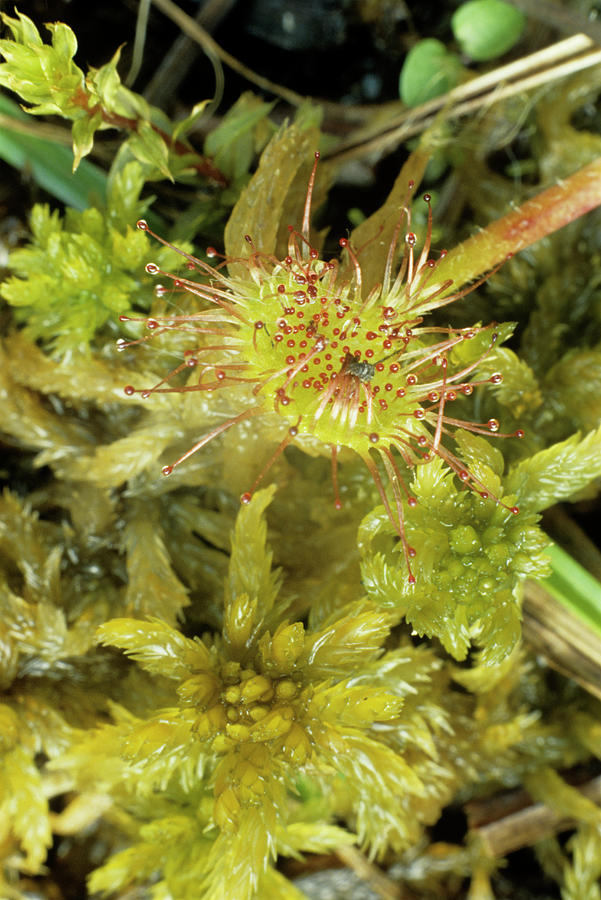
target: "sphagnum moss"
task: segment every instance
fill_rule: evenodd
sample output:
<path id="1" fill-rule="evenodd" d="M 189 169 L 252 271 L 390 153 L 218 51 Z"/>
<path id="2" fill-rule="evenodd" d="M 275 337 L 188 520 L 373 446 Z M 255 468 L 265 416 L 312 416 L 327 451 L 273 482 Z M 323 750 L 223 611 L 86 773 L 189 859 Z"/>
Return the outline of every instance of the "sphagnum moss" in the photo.
<path id="1" fill-rule="evenodd" d="M 207 827 L 218 835 L 209 855 L 216 872 L 207 871 L 207 897 L 226 896 L 238 900 L 249 897 L 266 868 L 289 815 L 290 802 L 301 774 L 327 780 L 342 778 L 361 842 L 375 853 L 390 845 L 401 847 L 417 836 L 421 820 L 420 799 L 426 795 L 419 768 L 433 750 L 434 733 L 442 726 L 435 715 L 431 723 L 424 721 L 423 750 L 411 749 L 410 762 L 379 729 L 401 727 L 405 697 L 429 684 L 429 673 L 439 666 L 421 649 L 383 650 L 395 617 L 362 599 L 342 608 L 316 629 L 286 616 L 291 601 L 281 595 L 279 574 L 272 571 L 263 513 L 274 492 L 273 488 L 258 493 L 238 514 L 223 602 L 222 633 L 191 639 L 159 620 L 113 619 L 98 629 L 99 641 L 122 649 L 150 673 L 170 680 L 174 689 L 174 705 L 157 711 L 144 719 L 117 712 L 117 724 L 104 727 L 66 758 L 79 765 L 91 749 L 119 755 L 143 794 L 165 789 L 172 780 L 189 792 L 202 785 L 213 798 L 212 809 L 205 810 Z M 246 876 L 232 890 L 219 881 L 222 855 L 236 868 L 247 866 Z M 390 673 L 397 667 L 418 677 L 414 688 L 395 683 Z M 376 804 L 379 810 L 374 820 L 368 812 Z M 248 544 L 254 550 L 249 564 Z M 245 846 L 252 835 L 254 847 Z"/>
<path id="2" fill-rule="evenodd" d="M 369 290 L 376 283 L 394 287 L 396 266 L 383 265 L 379 275 L 372 264 L 379 238 L 373 230 L 366 240 L 353 236 L 340 265 L 321 273 L 304 225 L 290 232 L 292 264 L 285 261 L 286 254 L 264 246 L 259 213 L 253 215 L 248 194 L 237 210 L 238 233 L 253 235 L 254 246 L 247 241 L 243 251 L 227 242 L 228 284 L 254 276 L 256 297 L 267 304 L 270 320 L 256 316 L 245 322 L 228 319 L 222 304 L 229 298 L 220 295 L 220 304 L 205 296 L 208 310 L 212 309 L 229 328 L 221 362 L 236 364 L 236 335 L 242 335 L 249 353 L 245 363 L 254 365 L 248 392 L 257 387 L 252 401 L 281 425 L 280 451 L 288 441 L 329 451 L 328 446 L 349 448 L 389 474 L 394 494 L 383 509 L 365 520 L 361 535 L 365 582 L 371 601 L 391 608 L 383 612 L 364 600 L 346 605 L 362 590 L 342 565 L 328 567 L 328 583 L 332 586 L 326 615 L 311 595 L 298 606 L 277 605 L 260 623 L 252 610 L 247 616 L 254 634 L 241 656 L 225 636 L 245 627 L 240 620 L 218 622 L 215 603 L 210 612 L 195 597 L 186 612 L 186 626 L 191 634 L 203 629 L 203 616 L 212 623 L 214 635 L 203 640 L 204 650 L 175 627 L 175 616 L 187 601 L 186 591 L 179 590 L 175 602 L 169 602 L 167 585 L 178 582 L 168 573 L 180 532 L 171 541 L 158 566 L 169 576 L 154 579 L 163 584 L 164 607 L 149 587 L 148 602 L 104 613 L 121 617 L 121 625 L 104 624 L 103 638 L 136 654 L 136 627 L 148 638 L 148 650 L 156 659 L 143 658 L 144 667 L 162 666 L 166 656 L 175 667 L 177 654 L 169 658 L 170 647 L 188 648 L 216 665 L 190 672 L 182 668 L 181 676 L 157 679 L 144 672 L 139 684 L 144 701 L 130 712 L 114 707 L 115 725 L 103 724 L 96 733 L 88 726 L 80 744 L 91 749 L 88 758 L 81 749 L 77 786 L 81 791 L 91 783 L 97 792 L 106 783 L 109 796 L 95 810 L 113 805 L 114 818 L 124 824 L 132 845 L 96 871 L 90 883 L 92 890 L 123 891 L 131 883 L 146 884 L 156 897 L 196 898 L 200 895 L 222 898 L 226 889 L 238 900 L 257 886 L 261 900 L 295 892 L 266 861 L 278 853 L 295 855 L 303 850 L 327 852 L 352 837 L 349 831 L 327 824 L 333 811 L 373 852 L 396 851 L 416 841 L 421 823 L 436 821 L 444 804 L 460 788 L 464 797 L 476 786 L 522 782 L 525 773 L 549 765 L 556 767 L 600 753 L 594 727 L 599 713 L 566 681 L 546 699 L 529 677 L 528 666 L 514 666 L 518 656 L 506 653 L 519 634 L 519 585 L 525 574 L 536 574 L 541 558 L 541 534 L 534 521 L 536 511 L 560 498 L 569 498 L 600 475 L 598 430 L 581 439 L 577 434 L 560 444 L 532 453 L 547 443 L 540 434 L 510 445 L 522 460 L 502 477 L 502 462 L 481 437 L 458 426 L 465 414 L 467 392 L 459 391 L 456 400 L 447 395 L 465 385 L 492 378 L 499 370 L 511 375 L 512 387 L 504 396 L 509 406 L 516 391 L 524 408 L 531 404 L 521 389 L 523 378 L 517 362 L 497 349 L 505 333 L 501 326 L 488 329 L 477 326 L 471 339 L 456 327 L 438 335 L 419 321 L 416 335 L 407 334 L 413 323 L 376 315 L 381 298 Z M 111 421 L 110 437 L 89 418 L 90 406 L 116 398 L 117 387 L 134 376 L 111 377 L 110 366 L 100 367 L 106 380 L 101 391 L 93 381 L 94 365 L 83 365 L 76 379 L 72 354 L 61 364 L 45 356 L 24 336 L 11 336 L 11 378 L 3 400 L 11 415 L 3 417 L 3 429 L 15 445 L 44 451 L 44 460 L 54 474 L 53 489 L 37 494 L 36 502 L 58 517 L 57 497 L 66 494 L 73 527 L 85 520 L 89 507 L 73 516 L 77 501 L 73 499 L 84 485 L 101 498 L 111 521 L 89 535 L 116 547 L 113 513 L 117 488 L 128 482 L 121 499 L 125 507 L 146 490 L 147 509 L 153 505 L 153 488 L 132 477 L 182 436 L 178 425 L 166 424 L 163 444 L 149 448 L 155 428 L 132 432 L 132 422 L 141 411 L 124 396 L 106 412 Z M 599 204 L 599 161 L 571 176 L 562 169 L 562 181 L 487 228 L 431 266 L 406 244 L 406 281 L 432 298 L 437 286 L 453 280 L 458 287 L 493 269 L 508 256 Z M 89 663 L 116 659 L 107 654 L 92 657 L 73 651 L 74 660 L 64 657 L 65 646 L 59 651 L 45 696 L 44 721 L 49 743 L 26 742 L 33 732 L 15 713 L 16 683 L 25 707 L 34 704 L 40 679 L 8 680 L 0 709 L 5 723 L 5 754 L 23 746 L 29 766 L 17 766 L 22 815 L 20 821 L 8 821 L 9 835 L 1 850 L 11 880 L 16 870 L 27 871 L 28 863 L 18 852 L 29 853 L 31 868 L 37 870 L 49 836 L 47 811 L 26 800 L 41 797 L 37 750 L 41 747 L 54 756 L 62 729 L 47 711 L 55 711 L 57 686 L 72 663 L 79 679 L 71 700 L 87 698 L 96 712 L 104 708 L 104 699 L 90 692 Z M 36 93 L 22 98 L 36 104 L 37 113 L 53 98 L 60 100 L 52 110 L 68 116 L 74 111 L 84 124 L 75 129 L 76 155 L 89 151 L 96 125 L 102 124 L 102 116 L 86 124 L 88 112 L 79 105 L 72 111 L 69 104 L 83 77 L 71 61 L 76 45 L 67 28 L 53 27 L 53 48 L 45 48 L 31 21 L 21 17 L 9 23 L 16 40 L 2 45 L 10 60 L 2 67 L 2 77 L 16 89 Z M 5 593 L 3 604 L 16 614 L 2 645 L 10 648 L 6 660 L 24 660 L 30 674 L 44 662 L 49 640 L 60 638 L 62 608 L 54 610 L 52 626 L 28 599 L 17 596 L 13 561 L 2 558 L 9 588 Z M 397 646 L 398 631 L 389 635 L 386 629 L 404 615 L 417 631 L 441 638 L 452 655 L 466 654 L 468 645 L 485 646 L 472 668 L 457 669 L 453 677 L 466 688 L 464 692 L 452 691 L 444 663 L 430 646 L 412 647 L 407 633 Z M 72 562 L 75 569 L 68 632 L 89 632 L 105 607 L 106 598 L 98 587 L 90 590 L 94 571 L 80 559 Z M 234 609 L 243 595 L 265 597 L 278 594 L 268 576 L 270 566 L 246 533 L 243 571 L 255 573 L 257 581 L 251 585 L 229 581 L 223 606 Z M 594 886 L 598 871 L 585 858 L 594 856 L 599 840 L 581 830 L 574 842 L 574 866 L 565 879 L 565 895 L 579 899 Z M 302 307 L 293 291 L 306 291 L 305 307 L 313 304 L 306 278 L 315 276 L 327 301 L 309 338 L 316 343 L 322 335 L 330 342 L 326 347 L 288 348 L 286 342 L 298 338 Z M 215 338 L 203 333 L 200 360 L 193 369 L 203 371 L 204 379 L 229 385 L 228 396 L 235 400 L 235 370 L 220 365 Z M 381 747 L 405 762 L 424 789 L 393 788 L 378 776 L 377 756 Z M 348 352 L 339 347 L 339 355 L 324 363 L 324 354 L 331 351 L 341 306 L 349 304 L 349 293 L 359 303 L 358 326 L 354 347 L 347 332 Z M 467 471 L 481 482 L 469 481 L 476 490 L 464 491 L 452 476 L 461 474 L 444 455 L 447 432 L 452 430 Z M 316 367 L 322 384 L 311 401 L 305 388 L 288 381 L 291 372 L 301 362 Z M 41 321 L 40 339 L 63 355 L 57 339 L 67 337 L 61 315 Z M 334 639 L 365 620 L 369 613 L 377 638 L 365 645 Z M 418 376 L 418 384 L 402 384 L 406 396 L 387 401 L 385 376 L 402 374 Z M 574 708 L 591 710 L 592 724 L 586 722 L 587 741 L 575 742 L 570 729 Z M 481 417 L 485 433 L 498 413 L 494 405 L 509 385 L 492 381 L 486 404 L 490 412 Z M 322 671 L 309 672 L 302 654 L 318 634 L 326 637 L 320 650 Z M 170 625 L 141 623 L 125 617 L 157 606 L 173 619 Z M 312 525 L 311 515 L 328 516 L 321 498 L 309 510 L 299 510 L 296 534 Z M 323 804 L 310 815 L 302 795 L 311 778 L 322 792 Z M 271 158 L 272 172 L 289 165 L 277 141 L 263 159 Z M 173 500 L 172 481 L 163 490 L 160 510 L 169 508 L 174 518 L 182 509 Z M 103 573 L 116 601 L 123 592 L 123 576 L 112 571 Z M 131 435 L 130 456 L 147 454 L 135 470 L 115 435 Z M 282 331 L 275 317 L 280 285 L 290 320 Z M 411 288 L 399 298 L 409 316 L 422 316 Z M 123 298 L 113 298 L 106 293 L 100 307 L 103 325 L 115 299 L 120 310 L 130 309 Z M 376 364 L 395 365 L 396 359 L 381 360 L 386 350 L 399 350 L 400 372 L 378 371 Z M 140 121 L 140 127 L 152 138 L 155 151 L 166 160 L 164 143 L 158 133 Z M 417 361 L 437 348 L 447 367 L 434 378 L 434 357 L 421 364 Z M 499 497 L 509 507 L 518 502 L 522 513 L 515 519 L 510 509 L 481 498 L 482 491 Z M 27 571 L 33 573 L 31 547 L 25 541 L 17 556 Z M 3 887 L 9 897 L 29 894 L 29 884 L 13 882 Z M 41 58 L 48 60 L 43 79 L 24 79 L 31 64 L 37 69 Z M 152 542 L 146 538 L 151 527 L 130 529 L 133 543 L 141 536 L 152 554 Z M 304 546 L 304 566 L 315 571 L 315 580 L 324 575 Z M 159 706 L 180 712 L 182 721 L 162 721 Z M 23 627 L 21 599 L 27 602 L 27 613 L 35 618 L 35 628 Z M 224 289 L 223 265 L 216 264 L 211 277 L 217 287 Z M 418 392 L 425 385 L 443 396 L 438 405 Z M 404 201 L 397 196 L 396 203 L 385 204 L 380 213 L 385 217 L 394 205 L 393 222 Z M 33 283 L 37 261 L 30 259 L 22 280 Z M 401 408 L 408 414 L 397 432 L 390 420 Z M 243 429 L 239 430 L 241 451 L 255 458 Z M 291 784 L 295 764 L 305 769 L 304 782 Z M 145 568 L 143 559 L 137 569 L 135 594 L 144 581 Z M 378 334 L 381 326 L 401 323 L 398 334 Z M 344 648 L 338 671 L 332 671 L 335 646 Z M 130 245 L 140 251 L 142 235 L 129 232 Z M 407 569 L 411 562 L 419 587 L 407 584 Z M 288 758 L 283 753 L 288 737 L 299 755 Z M 223 447 L 216 440 L 209 453 L 214 460 L 224 453 Z M 282 204 L 272 216 L 268 228 L 277 231 Z M 575 391 L 559 372 L 568 403 Z M 153 750 L 153 740 L 163 725 L 164 743 Z M 56 396 L 69 403 L 71 427 Z M 302 651 L 297 659 L 284 651 L 302 643 Z M 83 615 L 79 620 L 81 588 L 87 589 Z M 116 59 L 103 72 L 116 79 Z M 377 488 L 384 494 L 383 474 L 377 469 Z M 507 432 L 521 427 L 522 419 L 517 414 Z M 136 510 L 133 525 L 143 519 L 143 504 Z M 140 152 L 140 141 L 128 141 L 131 152 Z M 87 805 L 81 794 L 73 798 L 74 807 Z M 169 159 L 169 169 L 181 174 L 177 160 Z M 53 82 L 64 74 L 63 95 Z M 316 352 L 309 362 L 300 359 L 300 352 Z M 550 779 L 551 799 L 562 796 Z M 166 702 L 165 681 L 172 683 L 171 699 Z M 408 505 L 407 493 L 419 500 L 418 508 Z M 327 743 L 338 750 L 327 763 Z M 244 516 L 261 498 L 261 494 L 241 511 Z M 243 692 L 265 690 L 252 701 Z M 251 761 L 240 778 L 237 763 Z M 378 426 L 362 428 L 370 414 Z M 96 72 L 86 84 L 99 89 Z M 25 824 L 38 834 L 34 839 L 25 835 Z M 258 177 L 255 186 L 265 192 L 266 181 Z M 462 413 L 449 417 L 451 401 Z M 88 329 L 76 345 L 83 344 L 93 333 Z M 429 452 L 435 457 L 425 466 L 422 454 Z M 433 446 L 424 448 L 417 441 L 423 436 Z M 261 768 L 268 748 L 270 768 Z M 356 291 L 359 280 L 368 287 L 360 294 Z M 416 475 L 411 485 L 404 465 Z M 112 687 L 120 680 L 111 667 Z M 347 706 L 342 695 L 348 690 L 352 702 Z M 26 395 L 35 396 L 35 405 L 25 402 Z M 215 419 L 206 419 L 206 428 L 214 428 Z M 295 274 L 305 278 L 305 284 L 293 281 Z M 118 255 L 116 245 L 105 257 Z M 378 443 L 369 440 L 372 433 L 379 435 Z M 297 358 L 288 364 L 283 353 Z M 148 166 L 144 167 L 144 180 L 150 178 Z M 289 141 L 299 145 L 298 132 Z M 309 621 L 300 618 L 309 607 Z M 9 790 L 3 795 L 15 806 Z M 192 330 L 191 342 L 201 343 Z M 391 340 L 392 348 L 383 347 L 384 340 Z M 43 316 L 44 302 L 35 309 Z M 388 402 L 388 410 L 381 409 L 381 400 Z M 407 193 L 408 175 L 401 190 Z M 270 335 L 274 345 L 262 340 Z M 228 487 L 217 487 L 226 496 Z M 66 757 L 56 764 L 68 765 Z M 409 547 L 418 551 L 413 559 Z M 37 259 L 44 266 L 43 252 Z M 355 363 L 355 350 L 362 352 Z M 249 416 L 249 426 L 258 421 Z M 300 794 L 286 793 L 290 787 Z M 494 330 L 500 338 L 493 343 Z M 126 96 L 119 86 L 119 98 Z"/>

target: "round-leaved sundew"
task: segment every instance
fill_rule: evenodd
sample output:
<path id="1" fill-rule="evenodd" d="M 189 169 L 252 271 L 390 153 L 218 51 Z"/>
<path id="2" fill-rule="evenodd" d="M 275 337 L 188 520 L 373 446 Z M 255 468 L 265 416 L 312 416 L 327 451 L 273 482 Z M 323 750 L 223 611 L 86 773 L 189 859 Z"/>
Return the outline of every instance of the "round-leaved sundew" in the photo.
<path id="1" fill-rule="evenodd" d="M 227 259 L 214 266 L 182 251 L 154 233 L 143 219 L 137 226 L 186 258 L 188 269 L 203 277 L 202 283 L 164 271 L 150 262 L 146 271 L 170 279 L 174 287 L 198 296 L 203 308 L 190 314 L 140 319 L 150 331 L 141 342 L 165 331 L 180 330 L 200 336 L 196 349 L 186 351 L 183 361 L 153 388 L 138 389 L 127 384 L 125 394 L 148 397 L 157 392 L 212 391 L 251 382 L 255 402 L 202 437 L 186 453 L 162 470 L 166 475 L 223 431 L 269 408 L 279 414 L 285 427 L 283 439 L 242 502 L 247 502 L 274 460 L 289 444 L 309 434 L 331 450 L 335 506 L 340 507 L 337 467 L 338 448 L 349 448 L 361 457 L 371 474 L 388 515 L 402 541 L 409 582 L 414 583 L 410 560 L 416 553 L 406 540 L 404 504 L 416 505 L 400 473 L 399 460 L 410 468 L 440 456 L 464 483 L 495 502 L 502 503 L 442 442 L 457 428 L 494 437 L 522 437 L 522 432 L 503 434 L 496 419 L 476 424 L 452 416 L 448 408 L 458 397 L 470 395 L 476 385 L 501 382 L 500 372 L 479 381 L 470 378 L 498 341 L 495 326 L 456 329 L 425 323 L 424 314 L 457 300 L 482 283 L 484 278 L 460 290 L 451 291 L 452 281 L 436 281 L 437 259 L 430 258 L 432 219 L 429 194 L 423 196 L 428 208 L 427 234 L 422 249 L 416 252 L 417 238 L 410 228 L 409 200 L 415 186 L 411 183 L 390 247 L 381 284 L 364 286 L 359 255 L 345 237 L 339 241 L 351 264 L 344 271 L 338 260 L 324 260 L 310 242 L 309 222 L 318 153 L 307 190 L 301 231 L 289 226 L 288 253 L 282 260 L 255 247 L 251 236 L 246 236 L 248 256 L 235 259 L 236 275 L 226 275 Z M 464 363 L 452 351 L 465 342 L 476 340 L 481 350 Z M 188 368 L 193 371 L 185 386 L 172 386 L 171 379 Z M 378 461 L 386 474 L 393 497 L 388 498 Z M 216 250 L 208 248 L 208 259 L 220 257 Z"/>

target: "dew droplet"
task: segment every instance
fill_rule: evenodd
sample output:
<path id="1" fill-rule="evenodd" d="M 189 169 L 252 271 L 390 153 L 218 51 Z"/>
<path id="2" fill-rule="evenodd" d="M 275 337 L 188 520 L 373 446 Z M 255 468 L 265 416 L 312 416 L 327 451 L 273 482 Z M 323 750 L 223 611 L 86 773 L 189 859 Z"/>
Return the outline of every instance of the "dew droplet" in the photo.
<path id="1" fill-rule="evenodd" d="M 252 498 L 252 494 L 249 492 L 244 492 L 241 496 L 240 498 L 240 502 L 245 505 L 249 503 L 251 503 L 250 502 Z"/>
<path id="2" fill-rule="evenodd" d="M 488 420 L 487 425 L 489 429 L 491 432 L 495 432 L 499 430 L 499 424 L 498 420 L 492 418 Z"/>
<path id="3" fill-rule="evenodd" d="M 151 275 L 155 275 L 159 273 L 159 268 L 157 264 L 151 262 L 146 264 L 145 269 L 146 272 Z"/>
<path id="4" fill-rule="evenodd" d="M 519 507 L 515 506 L 514 506 L 510 508 L 510 511 L 513 513 L 511 514 L 518 515 L 519 513 Z"/>
<path id="5" fill-rule="evenodd" d="M 142 399 L 148 399 L 150 395 L 150 391 L 148 390 L 143 390 L 140 395 Z"/>
<path id="6" fill-rule="evenodd" d="M 520 439 L 524 438 L 525 434 L 525 432 L 521 429 L 519 429 L 515 431 L 513 436 L 516 438 Z"/>
<path id="7" fill-rule="evenodd" d="M 143 219 L 141 219 L 137 221 L 137 228 L 143 231 L 147 231 L 149 226 L 148 227 L 148 223 Z"/>
<path id="8" fill-rule="evenodd" d="M 168 476 L 172 474 L 174 466 L 170 465 L 165 465 L 167 466 L 162 467 L 161 471 L 164 476 Z"/>
<path id="9" fill-rule="evenodd" d="M 378 442 L 379 440 L 379 434 L 374 432 L 369 435 L 369 441 L 374 444 Z"/>
<path id="10" fill-rule="evenodd" d="M 135 388 L 131 385 L 126 385 L 123 389 L 125 394 L 128 396 L 132 396 L 135 392 Z"/>
<path id="11" fill-rule="evenodd" d="M 503 377 L 501 373 L 494 373 L 490 378 L 489 380 L 491 384 L 499 384 L 503 381 Z"/>

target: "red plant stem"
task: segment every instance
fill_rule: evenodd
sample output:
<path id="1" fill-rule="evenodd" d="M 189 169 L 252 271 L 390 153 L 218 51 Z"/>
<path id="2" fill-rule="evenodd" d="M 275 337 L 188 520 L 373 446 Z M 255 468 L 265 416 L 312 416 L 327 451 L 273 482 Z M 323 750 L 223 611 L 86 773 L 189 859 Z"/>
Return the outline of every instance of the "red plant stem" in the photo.
<path id="1" fill-rule="evenodd" d="M 228 183 L 226 178 L 208 157 L 197 154 L 195 150 L 182 141 L 174 141 L 171 136 L 153 123 L 149 122 L 152 129 L 159 134 L 171 149 L 180 155 L 192 153 L 199 159 L 192 165 L 200 174 L 213 180 L 221 186 L 226 187 Z M 139 119 L 126 117 L 106 110 L 99 102 L 92 107 L 88 106 L 89 96 L 83 88 L 79 87 L 71 99 L 73 104 L 84 110 L 90 117 L 97 113 L 101 114 L 103 122 L 110 126 L 129 131 L 136 131 Z"/>
<path id="2" fill-rule="evenodd" d="M 488 271 L 511 255 L 520 251 L 578 218 L 601 204 L 601 157 L 571 175 L 527 201 L 517 209 L 490 224 L 484 229 L 448 252 L 447 256 L 437 265 L 436 274 L 439 282 L 451 278 L 455 289 Z"/>

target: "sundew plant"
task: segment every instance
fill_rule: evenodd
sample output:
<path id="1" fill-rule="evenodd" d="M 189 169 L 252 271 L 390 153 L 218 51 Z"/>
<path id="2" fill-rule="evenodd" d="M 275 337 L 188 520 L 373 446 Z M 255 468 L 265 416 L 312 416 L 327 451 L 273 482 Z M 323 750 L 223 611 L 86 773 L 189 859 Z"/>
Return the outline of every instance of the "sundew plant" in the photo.
<path id="1" fill-rule="evenodd" d="M 425 246 L 415 255 L 416 234 L 404 227 L 411 214 L 405 203 L 388 252 L 382 284 L 364 287 L 360 260 L 346 238 L 339 241 L 349 257 L 353 276 L 341 272 L 337 261 L 325 261 L 311 244 L 309 226 L 317 159 L 310 177 L 301 232 L 289 227 L 288 254 L 281 260 L 254 248 L 251 235 L 245 237 L 251 247 L 245 273 L 224 278 L 219 271 L 184 253 L 188 266 L 208 278 L 206 286 L 162 271 L 154 262 L 147 265 L 147 273 L 171 277 L 175 288 L 195 294 L 209 308 L 188 315 L 145 320 L 152 334 L 174 329 L 216 337 L 216 344 L 204 342 L 184 352 L 184 363 L 151 390 L 141 390 L 145 398 L 158 391 L 212 391 L 245 382 L 254 384 L 253 392 L 289 424 L 275 455 L 304 434 L 330 447 L 336 508 L 340 509 L 337 457 L 340 448 L 353 449 L 370 471 L 389 516 L 401 538 L 410 584 L 415 584 L 410 561 L 416 551 L 407 544 L 404 523 L 404 494 L 410 507 L 418 502 L 406 489 L 396 459 L 409 468 L 438 456 L 485 499 L 490 495 L 484 484 L 445 448 L 441 438 L 458 426 L 477 434 L 499 433 L 499 421 L 491 418 L 485 423 L 467 423 L 448 414 L 446 407 L 461 395 L 470 396 L 479 381 L 469 380 L 500 338 L 496 327 L 452 329 L 424 323 L 424 315 L 463 296 L 469 290 L 448 293 L 453 281 L 436 282 L 436 261 L 429 256 L 432 226 L 429 194 L 423 198 L 429 209 Z M 216 428 L 173 464 L 162 468 L 165 475 L 225 429 L 262 412 L 260 401 Z M 197 380 L 176 388 L 163 386 L 187 367 L 201 370 Z M 371 450 L 388 473 L 394 501 L 391 507 Z M 500 384 L 503 375 L 495 373 L 483 381 Z M 399 267 L 396 263 L 399 240 L 405 248 Z M 146 220 L 138 221 L 140 230 L 150 231 Z M 129 385 L 123 390 L 131 397 L 137 390 Z M 243 493 L 241 502 L 249 502 L 252 492 Z M 408 183 L 407 204 L 415 184 Z M 471 340 L 471 352 L 462 345 Z M 238 259 L 232 268 L 242 269 Z M 524 437 L 519 429 L 512 436 Z M 217 253 L 209 247 L 209 258 Z"/>
<path id="2" fill-rule="evenodd" d="M 379 209 L 334 239 L 315 223 L 329 214 L 328 191 L 338 176 L 337 143 L 318 104 L 306 102 L 277 123 L 271 103 L 245 92 L 199 142 L 194 130 L 208 106 L 203 98 L 177 123 L 120 82 L 119 51 L 107 65 L 84 72 L 74 61 L 78 41 L 68 25 L 53 23 L 47 43 L 33 21 L 19 12 L 5 20 L 0 82 L 38 116 L 60 116 L 71 123 L 76 170 L 103 131 L 120 134 L 103 191 L 79 210 L 33 205 L 28 239 L 10 253 L 0 293 L 4 301 L 0 369 L 1 424 L 7 485 L 0 501 L 0 756 L 0 895 L 12 899 L 94 895 L 172 900 L 301 900 L 311 857 L 338 871 L 341 860 L 387 896 L 492 898 L 503 877 L 495 874 L 514 848 L 532 844 L 530 863 L 558 883 L 564 900 L 598 898 L 601 818 L 593 790 L 601 751 L 598 695 L 552 670 L 521 636 L 525 591 L 550 573 L 549 541 L 540 513 L 562 500 L 596 503 L 601 469 L 601 418 L 592 398 L 601 370 L 597 239 L 601 186 L 601 138 L 573 136 L 578 164 L 562 170 L 542 100 L 531 111 L 540 179 L 527 190 L 487 168 L 466 122 L 452 148 L 447 114 L 424 130 Z M 565 846 L 545 831 L 522 843 L 499 839 L 487 823 L 536 802 L 573 829 Z M 467 215 L 450 225 L 440 193 L 469 183 Z M 585 91 L 581 86 L 556 104 L 567 123 Z M 466 813 L 469 826 L 459 832 L 453 824 Z M 502 115 L 522 121 L 509 102 Z M 589 375 L 579 385 L 569 366 Z"/>

